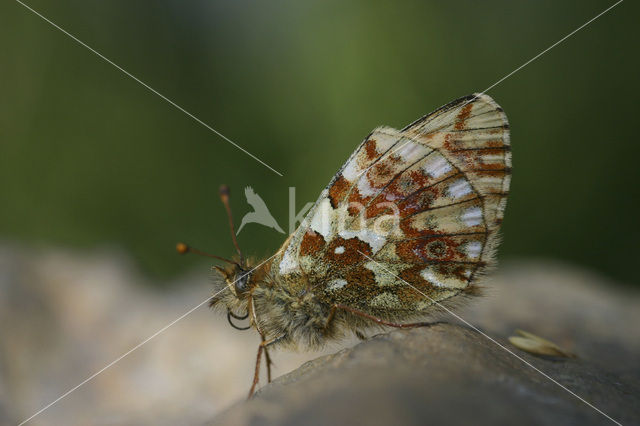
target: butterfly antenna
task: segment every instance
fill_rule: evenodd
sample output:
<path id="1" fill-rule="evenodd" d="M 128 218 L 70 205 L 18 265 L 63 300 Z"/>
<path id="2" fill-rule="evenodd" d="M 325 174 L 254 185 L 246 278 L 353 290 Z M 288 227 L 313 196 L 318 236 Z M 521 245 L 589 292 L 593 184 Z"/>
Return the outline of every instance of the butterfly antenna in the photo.
<path id="1" fill-rule="evenodd" d="M 180 254 L 193 253 L 199 255 L 208 257 L 223 261 L 227 263 L 237 265 L 239 266 L 237 262 L 218 256 L 207 253 L 189 246 L 183 243 L 179 243 L 176 245 L 176 249 Z"/>
<path id="2" fill-rule="evenodd" d="M 220 196 L 221 200 L 225 207 L 227 214 L 233 243 L 235 247 L 240 258 L 240 264 L 244 264 L 244 259 L 240 248 L 238 243 L 234 226 L 233 221 L 231 210 L 229 202 L 230 188 L 226 185 L 221 185 L 219 191 Z"/>

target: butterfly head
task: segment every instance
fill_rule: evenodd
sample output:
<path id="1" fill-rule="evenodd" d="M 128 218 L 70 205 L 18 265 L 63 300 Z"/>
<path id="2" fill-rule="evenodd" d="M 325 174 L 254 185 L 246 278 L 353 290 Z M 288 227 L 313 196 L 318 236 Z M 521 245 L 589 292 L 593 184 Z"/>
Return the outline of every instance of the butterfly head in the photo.
<path id="1" fill-rule="evenodd" d="M 220 279 L 224 281 L 223 285 L 228 288 L 228 292 L 238 299 L 246 299 L 252 286 L 251 284 L 252 273 L 251 269 L 244 265 L 238 263 L 234 263 L 225 268 L 214 266 L 213 268 L 218 274 Z"/>
<path id="2" fill-rule="evenodd" d="M 243 327 L 236 325 L 233 319 L 240 320 L 244 320 L 248 318 L 250 310 L 249 307 L 252 291 L 263 275 L 263 271 L 252 267 L 248 264 L 233 263 L 224 268 L 215 266 L 211 269 L 214 271 L 214 294 L 209 303 L 210 307 L 227 312 L 227 318 L 231 326 L 239 330 L 246 330 L 251 328 L 251 325 Z"/>

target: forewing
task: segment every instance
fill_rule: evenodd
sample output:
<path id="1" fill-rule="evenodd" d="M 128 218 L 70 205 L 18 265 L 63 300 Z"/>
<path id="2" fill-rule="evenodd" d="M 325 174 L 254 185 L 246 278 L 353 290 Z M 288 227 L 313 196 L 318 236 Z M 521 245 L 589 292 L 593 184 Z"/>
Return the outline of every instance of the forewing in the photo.
<path id="1" fill-rule="evenodd" d="M 418 120 L 400 131 L 385 127 L 377 129 L 366 138 L 325 189 L 297 231 L 285 243 L 272 265 L 279 275 L 302 282 L 328 303 L 341 303 L 384 317 L 401 317 L 403 312 L 414 313 L 469 289 L 477 275 L 493 262 L 497 231 L 502 220 L 509 184 L 511 162 L 507 119 L 501 108 L 487 95 L 476 94 L 455 101 Z"/>

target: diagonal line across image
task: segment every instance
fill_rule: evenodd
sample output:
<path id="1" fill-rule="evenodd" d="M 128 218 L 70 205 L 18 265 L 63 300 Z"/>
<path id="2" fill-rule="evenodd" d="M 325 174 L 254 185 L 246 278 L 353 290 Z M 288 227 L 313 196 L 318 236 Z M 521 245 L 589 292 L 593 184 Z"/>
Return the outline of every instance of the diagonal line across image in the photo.
<path id="1" fill-rule="evenodd" d="M 229 138 L 185 109 L 181 106 L 141 80 L 88 45 L 47 18 L 20 0 L 15 1 L 24 7 L 84 47 L 126 75 L 182 112 L 209 130 L 261 164 L 282 178 L 283 174 Z"/>
<path id="2" fill-rule="evenodd" d="M 51 21 L 21 1 L 15 0 L 21 5 L 57 29 L 113 66 L 199 123 L 280 176 L 282 174 L 225 136 L 198 118 L 139 79 Z M 106 370 L 165 331 L 173 325 L 186 317 L 209 301 L 211 297 L 207 297 L 207 299 L 201 302 L 123 354 L 119 357 L 54 400 L 20 423 L 20 426 L 25 424 L 82 386 L 87 383 Z M 458 319 L 515 357 L 540 374 L 572 395 L 608 419 L 616 424 L 621 424 L 608 415 L 525 360 L 447 308 L 442 306 L 446 310 Z M 623 2 L 623 0 L 619 0 L 565 36 L 488 87 L 485 92 L 493 88 L 549 51 Z M 390 272 L 397 279 L 405 283 L 424 296 L 428 297 L 410 284 Z M 276 255 L 274 254 L 253 269 L 257 269 Z M 226 288 L 217 293 L 218 294 L 226 290 Z"/>

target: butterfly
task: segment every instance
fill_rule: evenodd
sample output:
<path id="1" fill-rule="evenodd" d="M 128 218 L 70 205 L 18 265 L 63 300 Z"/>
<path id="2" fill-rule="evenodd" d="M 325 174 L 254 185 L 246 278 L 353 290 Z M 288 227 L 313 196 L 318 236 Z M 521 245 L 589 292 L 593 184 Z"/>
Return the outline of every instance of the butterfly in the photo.
<path id="1" fill-rule="evenodd" d="M 232 260 L 211 256 L 228 262 L 225 268 L 215 266 L 214 284 L 216 293 L 210 302 L 211 306 L 225 310 L 230 323 L 237 328 L 230 318 L 249 319 L 251 325 L 240 329 L 256 328 L 262 340 L 258 349 L 254 378 L 249 395 L 253 393 L 258 382 L 262 352 L 266 353 L 267 379 L 271 380 L 269 348 L 319 348 L 352 332 L 361 337 L 366 329 L 383 326 L 408 328 L 429 325 L 422 320 L 438 306 L 479 292 L 478 281 L 495 262 L 499 228 L 503 218 L 511 175 L 511 157 L 508 120 L 501 107 L 486 94 L 479 93 L 455 100 L 399 130 L 380 126 L 367 136 L 323 191 L 298 228 L 287 239 L 275 255 L 260 263 L 245 259 L 235 237 L 227 187 L 221 187 L 221 196 L 228 215 L 237 256 Z M 197 251 L 183 244 L 178 251 Z"/>

